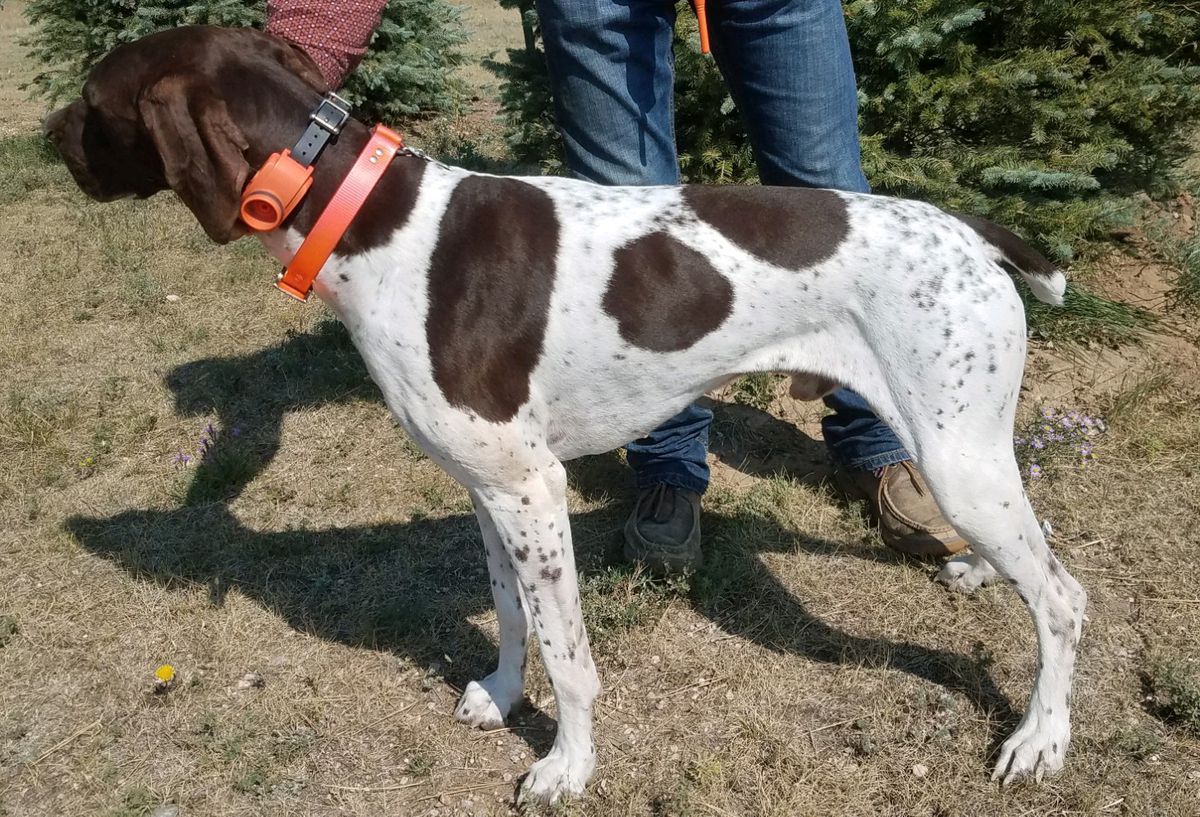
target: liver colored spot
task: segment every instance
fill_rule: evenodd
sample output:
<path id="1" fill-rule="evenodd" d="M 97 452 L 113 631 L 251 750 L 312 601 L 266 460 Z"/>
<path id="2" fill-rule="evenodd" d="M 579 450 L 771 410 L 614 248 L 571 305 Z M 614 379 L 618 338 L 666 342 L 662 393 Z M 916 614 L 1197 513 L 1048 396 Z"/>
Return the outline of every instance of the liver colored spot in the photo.
<path id="1" fill-rule="evenodd" d="M 608 314 L 617 320 L 621 337 L 632 345 L 655 352 L 672 352 L 687 349 L 720 326 L 732 311 L 733 293 L 731 285 L 702 255 L 663 232 L 654 232 L 638 238 L 616 251 L 614 271 L 603 299 L 603 307 Z"/>
<path id="2" fill-rule="evenodd" d="M 529 379 L 541 355 L 554 277 L 559 230 L 551 199 L 542 190 L 512 179 L 472 176 L 462 180 L 453 192 L 441 224 L 429 272 L 429 309 L 425 325 L 435 381 L 450 404 L 476 412 L 480 417 L 496 422 L 509 422 L 529 397 Z"/>
<path id="3" fill-rule="evenodd" d="M 729 186 L 716 187 L 689 186 L 684 188 L 683 198 L 700 219 L 706 222 L 739 247 L 761 259 L 783 268 L 799 269 L 815 265 L 831 257 L 846 237 L 849 229 L 845 201 L 833 191 L 798 187 Z"/>

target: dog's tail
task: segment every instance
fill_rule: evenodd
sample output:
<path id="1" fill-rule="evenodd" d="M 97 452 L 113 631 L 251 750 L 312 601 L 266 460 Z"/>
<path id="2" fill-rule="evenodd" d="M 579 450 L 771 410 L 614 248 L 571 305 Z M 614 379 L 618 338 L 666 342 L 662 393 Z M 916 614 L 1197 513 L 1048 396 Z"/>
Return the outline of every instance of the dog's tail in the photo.
<path id="1" fill-rule="evenodd" d="M 1067 279 L 1051 262 L 1008 229 L 987 220 L 973 216 L 957 215 L 959 219 L 971 227 L 994 253 L 994 261 L 1011 274 L 1015 273 L 1025 280 L 1038 300 L 1055 305 L 1062 305 Z"/>

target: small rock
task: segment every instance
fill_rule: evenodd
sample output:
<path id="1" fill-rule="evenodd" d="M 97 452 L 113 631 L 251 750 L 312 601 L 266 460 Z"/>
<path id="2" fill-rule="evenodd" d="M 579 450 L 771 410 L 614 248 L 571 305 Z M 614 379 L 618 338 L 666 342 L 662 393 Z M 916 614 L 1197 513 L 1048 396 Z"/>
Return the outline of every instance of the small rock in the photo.
<path id="1" fill-rule="evenodd" d="M 16 617 L 11 615 L 0 615 L 0 647 L 7 645 L 19 632 L 19 626 Z"/>
<path id="2" fill-rule="evenodd" d="M 928 767 L 923 764 L 917 764 L 912 767 L 912 774 L 919 779 L 926 777 L 929 771 Z"/>
<path id="3" fill-rule="evenodd" d="M 172 303 L 180 301 L 180 296 L 173 294 L 169 294 L 165 297 L 167 301 Z"/>
<path id="4" fill-rule="evenodd" d="M 150 813 L 150 817 L 178 817 L 180 813 L 180 809 L 178 805 L 172 804 L 163 804 L 154 808 Z"/>
<path id="5" fill-rule="evenodd" d="M 238 681 L 236 685 L 238 689 L 242 689 L 261 688 L 265 686 L 265 680 L 262 675 L 256 672 L 248 672 Z"/>

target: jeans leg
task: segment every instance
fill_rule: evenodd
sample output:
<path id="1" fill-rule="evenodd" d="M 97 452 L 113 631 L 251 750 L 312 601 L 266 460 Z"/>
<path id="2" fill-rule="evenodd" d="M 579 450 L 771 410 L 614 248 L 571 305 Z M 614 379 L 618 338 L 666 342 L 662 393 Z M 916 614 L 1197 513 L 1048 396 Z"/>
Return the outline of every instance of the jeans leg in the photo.
<path id="1" fill-rule="evenodd" d="M 674 131 L 674 68 L 672 41 L 675 16 L 674 5 L 666 0 L 537 0 L 558 122 L 565 143 L 567 164 L 575 176 L 604 184 L 649 185 L 680 182 Z M 646 437 L 627 446 L 628 459 L 640 488 L 662 483 L 703 494 L 710 478 L 706 458 L 711 412 L 693 404 Z"/>
<path id="2" fill-rule="evenodd" d="M 641 185 L 678 184 L 679 174 L 674 131 L 674 66 L 672 39 L 675 17 L 674 4 L 660 0 L 537 0 L 558 126 L 564 140 L 567 165 L 575 176 L 599 183 L 615 185 Z"/>
<path id="3" fill-rule="evenodd" d="M 856 83 L 840 0 L 721 0 L 707 6 L 714 54 L 745 122 L 764 184 L 810 186 L 869 193 L 869 186 L 862 172 L 858 137 Z M 822 422 L 826 444 L 834 458 L 848 467 L 872 469 L 911 458 L 888 426 L 874 414 L 864 399 L 847 388 L 828 396 L 824 402 L 837 413 Z"/>
<path id="4" fill-rule="evenodd" d="M 666 422 L 646 437 L 629 444 L 626 449 L 628 461 L 634 471 L 638 489 L 647 488 L 657 484 L 665 484 L 703 494 L 708 486 L 710 473 L 706 458 L 709 439 L 709 431 L 713 417 L 712 412 L 696 404 L 692 404 Z"/>

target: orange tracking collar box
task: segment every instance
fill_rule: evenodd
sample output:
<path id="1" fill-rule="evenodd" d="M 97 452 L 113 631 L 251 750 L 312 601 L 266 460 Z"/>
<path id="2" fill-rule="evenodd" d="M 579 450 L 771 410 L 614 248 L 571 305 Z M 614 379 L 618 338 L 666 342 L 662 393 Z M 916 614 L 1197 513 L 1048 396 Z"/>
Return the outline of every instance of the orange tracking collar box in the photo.
<path id="1" fill-rule="evenodd" d="M 313 163 L 327 142 L 338 135 L 349 117 L 349 105 L 331 92 L 310 115 L 310 124 L 295 146 L 272 155 L 244 189 L 240 213 L 242 221 L 253 231 L 264 232 L 277 229 L 298 205 L 312 185 Z M 404 145 L 398 133 L 378 124 L 355 163 L 308 234 L 289 265 L 279 276 L 275 286 L 299 300 L 307 300 L 314 280 L 396 154 Z"/>
<path id="2" fill-rule="evenodd" d="M 311 186 L 313 170 L 312 165 L 303 165 L 293 159 L 290 150 L 286 149 L 272 155 L 250 181 L 243 194 L 240 213 L 243 222 L 253 230 L 263 232 L 277 228 L 295 208 Z"/>

